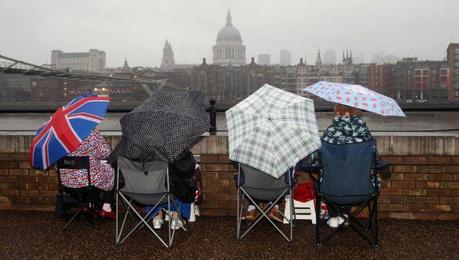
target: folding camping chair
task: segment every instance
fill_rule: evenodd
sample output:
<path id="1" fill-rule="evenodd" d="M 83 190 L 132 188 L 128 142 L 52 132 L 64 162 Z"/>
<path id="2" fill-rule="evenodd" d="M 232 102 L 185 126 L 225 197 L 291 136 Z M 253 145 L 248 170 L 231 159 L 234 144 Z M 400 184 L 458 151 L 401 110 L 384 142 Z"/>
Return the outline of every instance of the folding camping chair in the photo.
<path id="1" fill-rule="evenodd" d="M 94 207 L 96 203 L 100 202 L 100 191 L 102 191 L 91 184 L 90 171 L 90 161 L 88 156 L 65 156 L 56 163 L 58 178 L 58 192 L 59 190 L 58 199 L 63 211 L 66 223 L 63 229 L 67 229 L 76 218 L 84 212 L 84 208 L 90 211 L 85 213 L 89 218 L 93 226 L 95 226 L 95 221 L 96 211 Z M 88 185 L 81 188 L 75 188 L 65 187 L 62 183 L 61 169 L 86 170 L 87 175 Z M 69 220 L 69 212 L 74 205 L 78 208 L 71 218 Z"/>
<path id="2" fill-rule="evenodd" d="M 273 209 L 276 204 L 279 203 L 284 196 L 289 195 L 292 201 L 292 171 L 290 170 L 281 177 L 277 179 L 255 168 L 239 163 L 238 164 L 237 186 L 238 190 L 237 197 L 237 240 L 241 239 L 259 223 L 265 217 L 287 241 L 292 242 L 293 238 L 293 220 L 294 210 L 289 211 L 290 216 L 286 217 L 280 210 L 279 212 L 285 220 L 287 218 L 290 225 L 290 234 L 286 235 L 267 215 L 271 209 Z M 250 203 L 254 205 L 258 213 L 260 213 L 253 223 L 241 234 L 241 229 L 244 201 L 245 199 Z M 259 206 L 257 202 L 267 202 L 263 208 Z"/>
<path id="3" fill-rule="evenodd" d="M 181 203 L 175 204 L 174 197 L 170 191 L 170 180 L 168 163 L 160 161 L 138 162 L 119 156 L 118 158 L 116 196 L 116 245 L 121 244 L 137 230 L 145 226 L 167 247 L 171 247 L 176 230 L 171 230 L 172 219 L 171 206 L 177 210 L 178 217 L 184 225 L 185 221 L 180 217 L 180 211 Z M 155 231 L 149 222 L 155 209 L 163 210 L 171 220 L 168 225 L 168 237 L 167 241 L 161 237 L 159 233 Z M 125 228 L 128 215 L 134 220 L 138 219 L 134 227 L 123 236 L 123 232 Z M 146 206 L 152 206 L 152 208 L 144 217 L 136 210 L 135 205 Z M 125 210 L 121 223 L 120 200 L 124 206 Z M 165 203 L 167 203 L 167 210 L 159 208 Z M 119 185 L 121 180 L 124 182 L 124 186 Z M 186 229 L 183 225 L 179 227 L 186 231 Z"/>
<path id="4" fill-rule="evenodd" d="M 341 231 L 346 224 L 374 247 L 378 247 L 377 206 L 377 202 L 379 194 L 379 190 L 378 179 L 374 171 L 376 151 L 376 144 L 374 140 L 363 143 L 335 145 L 323 141 L 320 151 L 320 156 L 321 166 L 317 172 L 309 171 L 310 178 L 314 181 L 314 187 L 316 198 L 315 204 L 316 214 L 316 222 L 315 231 L 317 246 L 321 246 L 328 241 L 339 231 Z M 336 229 L 323 239 L 321 237 L 321 229 L 329 218 L 324 220 L 321 216 L 321 202 L 325 202 L 330 210 L 334 211 L 345 221 Z M 364 208 L 368 208 L 368 219 L 366 220 L 356 218 Z"/>

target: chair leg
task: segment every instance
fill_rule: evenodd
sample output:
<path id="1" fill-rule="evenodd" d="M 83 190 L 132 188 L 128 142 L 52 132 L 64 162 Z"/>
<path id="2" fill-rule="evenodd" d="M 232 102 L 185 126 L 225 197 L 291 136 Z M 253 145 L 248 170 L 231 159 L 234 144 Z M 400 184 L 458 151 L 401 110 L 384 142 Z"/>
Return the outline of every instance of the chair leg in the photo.
<path id="1" fill-rule="evenodd" d="M 290 216 L 290 240 L 289 242 L 293 243 L 293 226 L 294 218 L 296 221 L 295 210 L 295 205 L 294 205 L 292 189 L 290 187 L 290 194 L 289 198 L 290 202 Z"/>
<path id="2" fill-rule="evenodd" d="M 378 236 L 378 213 L 377 200 L 377 196 L 374 201 L 373 208 L 374 213 L 373 226 L 374 231 L 373 232 L 373 247 L 378 247 L 379 243 Z"/>
<path id="3" fill-rule="evenodd" d="M 236 209 L 237 213 L 236 218 L 236 239 L 239 240 L 239 235 L 241 231 L 242 212 L 242 209 L 241 204 L 242 204 L 240 200 L 241 196 L 241 193 L 238 188 L 237 193 L 237 199 L 236 197 L 237 202 Z"/>
<path id="4" fill-rule="evenodd" d="M 171 216 L 168 224 L 168 246 L 169 248 L 172 244 L 172 238 L 171 227 L 173 220 Z M 171 198 L 169 193 L 167 196 L 168 204 L 168 209 L 167 207 L 169 214 L 171 211 Z"/>
<path id="5" fill-rule="evenodd" d="M 132 210 L 133 214 L 135 214 L 135 217 L 140 220 L 120 241 L 118 244 L 121 244 L 135 232 L 138 228 L 142 226 L 146 226 L 155 237 L 158 238 L 163 245 L 168 248 L 170 243 L 166 243 L 158 234 L 148 223 L 147 221 L 150 216 L 152 211 L 145 216 L 143 218 L 136 210 L 132 204 L 132 199 L 130 203 L 127 198 L 121 193 L 120 192 L 121 198 L 126 208 Z M 122 225 L 120 233 L 123 231 L 124 226 L 124 222 L 127 218 L 129 211 L 127 211 L 124 218 L 123 225 Z M 121 238 L 121 233 L 120 236 Z"/>
<path id="6" fill-rule="evenodd" d="M 64 230 L 66 230 L 75 219 L 76 217 L 80 215 L 82 211 L 84 206 L 83 206 L 78 209 L 78 210 L 71 218 L 66 224 L 63 229 Z"/>
<path id="7" fill-rule="evenodd" d="M 253 204 L 260 214 L 249 228 L 244 231 L 242 235 L 240 235 L 239 239 L 241 239 L 251 231 L 262 219 L 266 219 L 287 241 L 290 241 L 290 238 L 281 230 L 279 228 L 268 216 L 269 211 L 274 207 L 276 203 L 278 203 L 281 198 L 285 196 L 288 191 L 287 189 L 275 200 L 270 202 L 266 207 L 262 208 L 254 201 L 254 199 L 249 196 L 243 188 L 240 188 L 241 193 L 244 199 L 246 197 L 249 202 L 249 203 Z"/>
<path id="8" fill-rule="evenodd" d="M 320 196 L 316 196 L 315 204 L 316 216 L 315 234 L 316 240 L 316 244 L 318 247 L 322 246 L 322 244 L 320 240 L 320 226 L 322 225 L 321 220 L 321 200 Z"/>
<path id="9" fill-rule="evenodd" d="M 115 198 L 115 209 L 116 217 L 115 222 L 116 226 L 115 239 L 115 244 L 118 245 L 119 243 L 119 196 L 118 191 L 116 191 Z"/>
<path id="10" fill-rule="evenodd" d="M 375 205 L 373 201 L 373 203 L 369 202 L 368 205 L 368 221 L 369 219 L 367 230 L 371 230 L 373 221 L 374 207 Z"/>

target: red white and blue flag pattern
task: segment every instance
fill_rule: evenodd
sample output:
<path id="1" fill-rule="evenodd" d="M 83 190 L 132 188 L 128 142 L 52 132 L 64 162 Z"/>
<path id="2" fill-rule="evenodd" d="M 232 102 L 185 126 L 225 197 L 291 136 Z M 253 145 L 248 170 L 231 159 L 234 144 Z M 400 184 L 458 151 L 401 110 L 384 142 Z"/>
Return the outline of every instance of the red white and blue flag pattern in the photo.
<path id="1" fill-rule="evenodd" d="M 304 89 L 305 91 L 331 102 L 337 103 L 379 114 L 383 116 L 398 116 L 405 117 L 405 115 L 395 100 L 391 98 L 376 92 L 360 85 L 358 85 L 320 81 Z"/>
<path id="2" fill-rule="evenodd" d="M 106 112 L 110 100 L 108 97 L 86 96 L 78 96 L 65 106 L 58 109 L 51 117 L 37 132 L 29 151 L 29 159 L 32 167 L 36 169 L 46 169 L 60 159 L 77 149 L 81 143 L 105 117 Z"/>

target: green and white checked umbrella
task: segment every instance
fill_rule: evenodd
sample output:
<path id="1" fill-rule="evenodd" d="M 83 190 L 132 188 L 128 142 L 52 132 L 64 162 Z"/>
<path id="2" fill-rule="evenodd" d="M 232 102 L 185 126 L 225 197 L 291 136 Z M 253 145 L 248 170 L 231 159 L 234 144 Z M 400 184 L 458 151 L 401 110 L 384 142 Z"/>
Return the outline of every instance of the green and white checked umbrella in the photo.
<path id="1" fill-rule="evenodd" d="M 276 178 L 281 176 L 299 161 L 320 147 L 320 141 L 313 103 L 311 99 L 296 95 L 266 84 L 248 97 L 230 109 L 226 111 L 226 117 L 229 140 L 229 154 L 230 160 L 245 164 L 260 170 Z"/>

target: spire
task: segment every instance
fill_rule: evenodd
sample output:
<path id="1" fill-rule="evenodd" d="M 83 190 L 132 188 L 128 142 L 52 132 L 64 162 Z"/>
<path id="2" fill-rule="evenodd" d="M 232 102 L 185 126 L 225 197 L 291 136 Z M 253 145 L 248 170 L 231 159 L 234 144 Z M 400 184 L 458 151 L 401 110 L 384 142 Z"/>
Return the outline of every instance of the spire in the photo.
<path id="1" fill-rule="evenodd" d="M 129 67 L 127 59 L 127 56 L 125 56 L 125 60 L 124 63 L 123 68 L 127 68 L 128 70 Z"/>
<path id="2" fill-rule="evenodd" d="M 228 7 L 227 17 L 226 26 L 232 26 L 232 20 L 229 8 Z"/>
<path id="3" fill-rule="evenodd" d="M 168 39 L 166 39 L 165 44 L 163 48 L 163 55 L 161 63 L 161 68 L 165 68 L 167 69 L 172 67 L 175 63 L 174 58 L 174 54 L 171 45 L 168 41 Z"/>
<path id="4" fill-rule="evenodd" d="M 320 52 L 320 48 L 319 48 L 317 53 L 316 64 L 318 66 L 322 65 L 322 62 Z"/>

